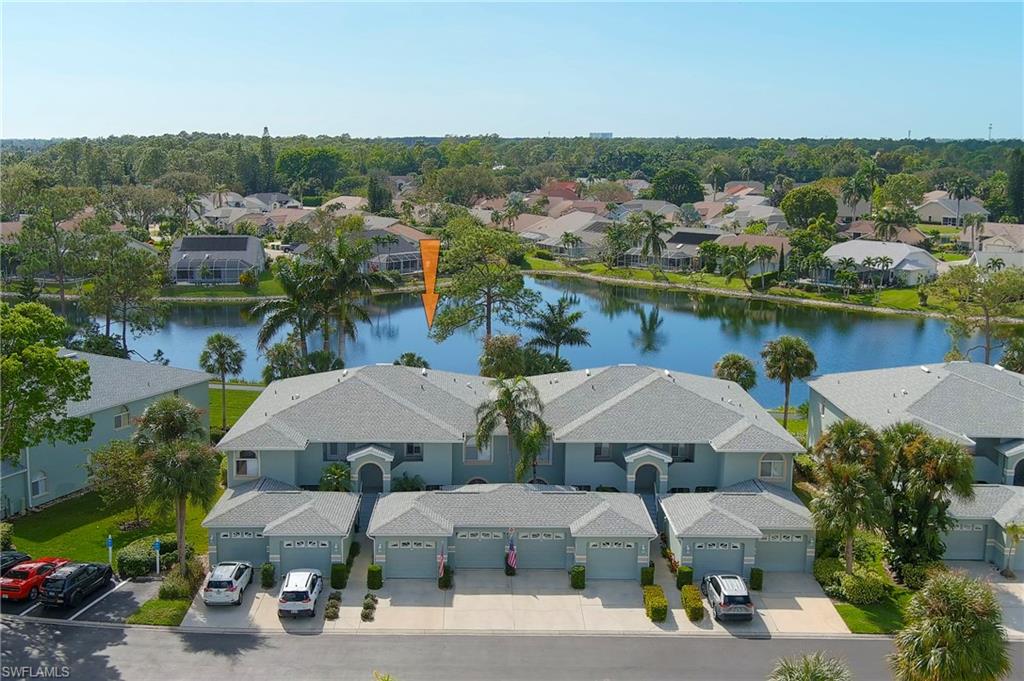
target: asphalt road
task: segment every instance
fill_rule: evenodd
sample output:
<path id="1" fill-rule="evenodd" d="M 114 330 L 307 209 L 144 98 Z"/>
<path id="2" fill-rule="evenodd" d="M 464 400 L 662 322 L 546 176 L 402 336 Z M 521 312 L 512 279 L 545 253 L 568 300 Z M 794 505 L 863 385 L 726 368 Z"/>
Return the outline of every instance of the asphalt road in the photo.
<path id="1" fill-rule="evenodd" d="M 594 681 L 605 679 L 740 681 L 765 678 L 778 657 L 823 649 L 847 659 L 859 681 L 889 679 L 885 659 L 892 646 L 887 639 L 871 638 L 831 640 L 811 639 L 741 640 L 732 638 L 571 636 L 438 636 L 185 634 L 172 631 L 138 628 L 77 626 L 65 623 L 43 624 L 5 619 L 0 626 L 0 677 L 7 679 L 43 677 L 108 681 L 150 679 L 162 681 L 242 678 L 303 681 L 317 679 L 370 681 L 374 670 L 392 675 L 398 681 L 436 680 L 451 681 L 493 681 L 503 679 Z M 1020 665 L 1024 647 L 1016 643 L 1014 651 Z"/>

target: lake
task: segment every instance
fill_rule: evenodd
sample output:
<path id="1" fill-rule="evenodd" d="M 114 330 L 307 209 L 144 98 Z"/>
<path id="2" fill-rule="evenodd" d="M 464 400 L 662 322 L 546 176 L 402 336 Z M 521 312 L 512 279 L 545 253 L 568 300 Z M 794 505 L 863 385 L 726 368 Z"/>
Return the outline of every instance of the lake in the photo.
<path id="1" fill-rule="evenodd" d="M 815 351 L 821 373 L 938 362 L 950 347 L 944 320 L 810 307 L 592 283 L 584 280 L 528 278 L 528 284 L 550 302 L 567 292 L 576 295 L 584 312 L 583 325 L 591 331 L 591 347 L 563 348 L 562 353 L 576 369 L 619 363 L 639 363 L 708 376 L 716 359 L 726 352 L 739 352 L 755 359 L 766 341 L 787 333 L 804 338 Z M 357 341 L 345 343 L 346 366 L 392 361 L 404 352 L 415 352 L 425 357 L 433 368 L 475 373 L 481 340 L 466 331 L 438 344 L 428 336 L 419 294 L 381 296 L 374 300 L 371 323 L 360 325 Z M 175 366 L 198 368 L 198 358 L 207 335 L 218 330 L 234 335 L 247 352 L 242 379 L 259 380 L 263 362 L 255 346 L 259 322 L 244 305 L 173 304 L 168 322 L 158 333 L 128 341 L 131 348 L 149 357 L 159 348 Z M 760 366 L 758 384 L 751 393 L 766 407 L 782 404 L 783 386 L 763 377 Z M 793 404 L 806 400 L 807 389 L 802 385 L 794 385 Z M 320 337 L 315 335 L 310 338 L 311 349 L 320 348 Z"/>

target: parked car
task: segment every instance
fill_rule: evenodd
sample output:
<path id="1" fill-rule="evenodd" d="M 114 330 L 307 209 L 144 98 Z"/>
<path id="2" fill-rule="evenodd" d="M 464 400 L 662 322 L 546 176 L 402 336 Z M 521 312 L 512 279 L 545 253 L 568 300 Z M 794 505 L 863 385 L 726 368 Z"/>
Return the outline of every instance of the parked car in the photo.
<path id="1" fill-rule="evenodd" d="M 40 600 L 45 607 L 76 607 L 87 596 L 113 580 L 113 573 L 109 565 L 97 563 L 68 563 L 54 570 L 43 582 L 40 592 Z"/>
<path id="2" fill-rule="evenodd" d="M 203 601 L 207 606 L 214 605 L 229 604 L 238 606 L 242 603 L 245 589 L 252 581 L 253 571 L 252 564 L 245 562 L 224 562 L 217 565 L 211 572 L 203 591 Z"/>
<path id="3" fill-rule="evenodd" d="M 69 562 L 66 558 L 45 557 L 17 564 L 0 578 L 0 597 L 5 600 L 35 600 L 39 594 L 39 589 L 46 577 L 57 568 Z"/>
<path id="4" fill-rule="evenodd" d="M 316 604 L 323 587 L 322 573 L 318 570 L 312 569 L 301 569 L 288 572 L 282 585 L 279 598 L 278 611 L 279 618 L 286 615 L 297 616 L 304 613 L 309 617 L 314 617 Z"/>
<path id="5" fill-rule="evenodd" d="M 19 551 L 4 551 L 0 553 L 0 575 L 6 574 L 10 569 L 19 564 L 32 560 L 29 555 Z"/>
<path id="6" fill-rule="evenodd" d="M 729 574 L 711 574 L 704 577 L 701 583 L 701 592 L 707 599 L 713 611 L 716 620 L 730 619 L 752 620 L 755 609 L 744 581 L 740 576 Z"/>

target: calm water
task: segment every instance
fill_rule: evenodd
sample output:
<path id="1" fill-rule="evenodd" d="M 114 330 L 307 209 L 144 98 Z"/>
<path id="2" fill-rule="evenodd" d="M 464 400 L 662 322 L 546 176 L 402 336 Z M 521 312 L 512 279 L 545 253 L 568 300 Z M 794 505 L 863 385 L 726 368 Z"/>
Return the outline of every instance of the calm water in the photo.
<path id="1" fill-rule="evenodd" d="M 815 350 L 822 373 L 941 361 L 949 346 L 944 321 L 780 305 L 756 301 L 599 285 L 583 280 L 527 280 L 547 301 L 555 301 L 564 291 L 576 294 L 584 314 L 583 325 L 591 331 L 591 347 L 562 349 L 575 368 L 620 363 L 639 363 L 707 375 L 720 355 L 733 350 L 755 358 L 766 341 L 787 333 L 803 337 Z M 348 366 L 392 361 L 404 352 L 415 352 L 425 357 L 433 368 L 475 373 L 481 342 L 469 333 L 457 334 L 441 344 L 429 339 L 418 295 L 393 295 L 376 300 L 371 323 L 360 327 L 357 341 L 345 343 L 345 361 Z M 160 332 L 130 341 L 130 347 L 149 357 L 160 348 L 175 366 L 196 368 L 204 340 L 211 332 L 222 331 L 234 335 L 248 352 L 242 378 L 259 380 L 263 362 L 255 346 L 260 320 L 250 315 L 244 305 L 178 305 L 173 306 L 169 322 Z M 781 405 L 783 398 L 782 386 L 760 375 L 753 395 L 765 406 Z M 806 399 L 806 386 L 794 385 L 794 404 Z M 310 348 L 318 349 L 321 338 L 313 336 Z"/>

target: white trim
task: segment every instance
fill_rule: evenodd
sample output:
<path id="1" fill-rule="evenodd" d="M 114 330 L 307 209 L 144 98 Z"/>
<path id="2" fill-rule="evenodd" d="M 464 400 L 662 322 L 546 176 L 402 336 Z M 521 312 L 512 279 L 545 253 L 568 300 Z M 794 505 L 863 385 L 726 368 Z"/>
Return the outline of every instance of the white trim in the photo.
<path id="1" fill-rule="evenodd" d="M 368 445 L 348 454 L 345 460 L 352 462 L 371 456 L 382 460 L 388 463 L 393 463 L 394 455 L 379 447 L 372 445 Z"/>
<path id="2" fill-rule="evenodd" d="M 630 463 L 634 463 L 639 459 L 648 456 L 657 459 L 669 465 L 672 461 L 671 456 L 663 453 L 661 451 L 649 446 L 645 446 L 635 452 L 623 457 L 625 462 Z"/>

